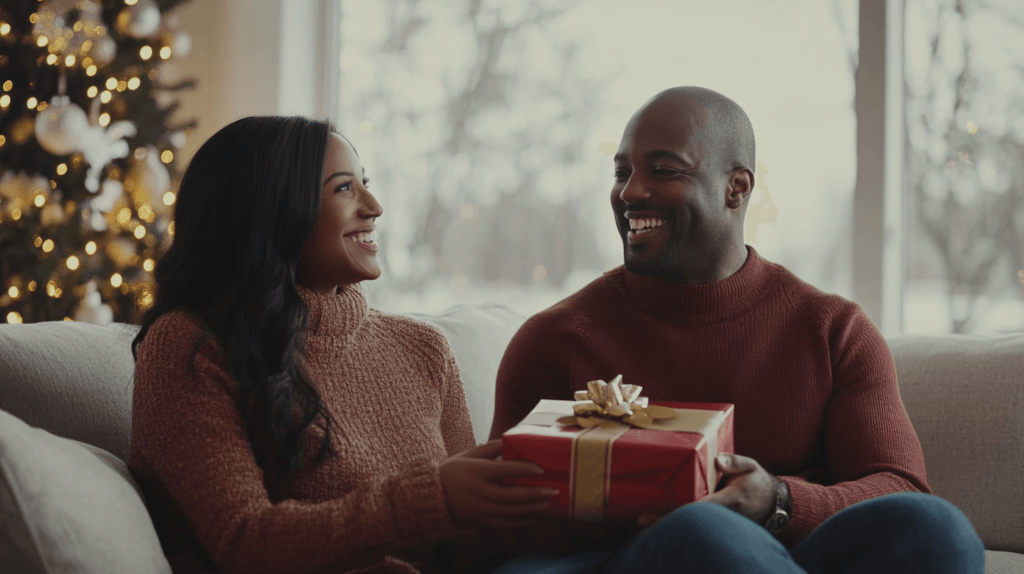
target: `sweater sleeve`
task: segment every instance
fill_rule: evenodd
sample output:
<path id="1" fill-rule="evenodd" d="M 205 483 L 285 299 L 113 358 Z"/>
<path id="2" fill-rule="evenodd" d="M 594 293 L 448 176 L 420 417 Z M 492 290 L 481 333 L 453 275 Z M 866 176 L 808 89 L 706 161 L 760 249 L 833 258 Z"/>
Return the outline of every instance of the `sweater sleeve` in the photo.
<path id="1" fill-rule="evenodd" d="M 223 365 L 223 358 L 212 339 L 196 354 L 194 375 L 189 375 L 185 365 L 199 330 L 190 320 L 172 321 L 167 318 L 153 325 L 139 350 L 133 399 L 132 470 L 157 483 L 178 508 L 213 561 L 225 572 L 265 573 L 282 572 L 312 572 L 330 568 L 363 566 L 404 549 L 415 548 L 454 531 L 435 463 L 413 460 L 392 476 L 369 476 L 361 485 L 340 498 L 317 502 L 289 500 L 272 502 L 264 485 L 262 471 L 256 464 L 244 425 L 234 399 L 235 382 Z"/>
<path id="2" fill-rule="evenodd" d="M 851 306 L 841 319 L 834 323 L 830 335 L 830 348 L 833 377 L 833 392 L 826 411 L 824 425 L 824 445 L 828 470 L 833 482 L 831 486 L 815 484 L 800 477 L 784 477 L 791 494 L 793 516 L 782 538 L 787 543 L 797 543 L 824 521 L 852 504 L 887 494 L 904 491 L 931 492 L 927 482 L 922 448 L 901 400 L 894 362 L 889 348 L 881 334 L 857 306 Z"/>
<path id="3" fill-rule="evenodd" d="M 444 343 L 444 388 L 442 423 L 441 430 L 446 450 L 449 456 L 457 454 L 475 446 L 474 434 L 466 397 L 460 372 L 454 355 L 446 339 L 441 336 Z"/>
<path id="4" fill-rule="evenodd" d="M 501 438 L 504 432 L 516 425 L 534 408 L 541 399 L 562 399 L 572 396 L 568 375 L 567 341 L 557 330 L 556 322 L 544 313 L 533 317 L 524 323 L 510 342 L 500 364 L 496 380 L 495 409 L 490 439 Z"/>

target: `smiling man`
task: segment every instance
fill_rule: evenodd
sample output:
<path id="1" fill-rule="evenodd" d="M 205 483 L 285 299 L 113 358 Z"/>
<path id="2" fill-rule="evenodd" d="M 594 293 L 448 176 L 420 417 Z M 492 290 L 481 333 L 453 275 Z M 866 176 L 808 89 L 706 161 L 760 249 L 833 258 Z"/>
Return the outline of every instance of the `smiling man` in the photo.
<path id="1" fill-rule="evenodd" d="M 524 324 L 506 350 L 498 375 L 492 439 L 518 423 L 540 399 L 569 399 L 589 381 L 623 375 L 624 382 L 641 385 L 653 401 L 722 402 L 735 404 L 735 455 L 715 461 L 725 475 L 714 494 L 662 517 L 640 517 L 640 533 L 603 532 L 592 549 L 576 543 L 569 555 L 528 557 L 505 565 L 499 572 L 869 572 L 983 572 L 983 547 L 967 518 L 951 505 L 929 493 L 921 447 L 901 401 L 893 359 L 885 340 L 857 304 L 809 285 L 779 265 L 766 261 L 743 241 L 743 220 L 754 182 L 755 149 L 753 129 L 744 111 L 732 100 L 705 88 L 681 87 L 663 91 L 644 104 L 628 122 L 616 156 L 611 203 L 624 251 L 624 264 Z"/>

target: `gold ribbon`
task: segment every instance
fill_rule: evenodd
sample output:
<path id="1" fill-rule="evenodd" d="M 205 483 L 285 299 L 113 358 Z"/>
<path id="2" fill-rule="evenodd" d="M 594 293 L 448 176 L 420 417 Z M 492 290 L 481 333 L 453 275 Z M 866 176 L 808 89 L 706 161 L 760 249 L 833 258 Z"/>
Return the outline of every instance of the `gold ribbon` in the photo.
<path id="1" fill-rule="evenodd" d="M 709 492 L 714 492 L 717 474 L 713 460 L 718 455 L 718 431 L 727 414 L 718 410 L 678 409 L 647 404 L 647 399 L 639 396 L 641 387 L 633 385 L 621 385 L 621 374 L 611 382 L 595 381 L 588 383 L 588 391 L 577 391 L 576 397 L 586 396 L 589 403 L 543 400 L 535 408 L 511 433 L 531 432 L 520 428 L 528 426 L 555 428 L 567 426 L 580 426 L 584 430 L 571 434 L 572 444 L 569 478 L 570 515 L 574 520 L 599 521 L 606 517 L 611 476 L 610 469 L 613 443 L 632 427 L 663 431 L 700 433 L 707 445 L 707 481 Z M 559 431 L 556 436 L 565 436 L 570 433 Z M 570 410 L 573 416 L 562 416 Z M 626 404 L 628 409 L 617 407 Z"/>

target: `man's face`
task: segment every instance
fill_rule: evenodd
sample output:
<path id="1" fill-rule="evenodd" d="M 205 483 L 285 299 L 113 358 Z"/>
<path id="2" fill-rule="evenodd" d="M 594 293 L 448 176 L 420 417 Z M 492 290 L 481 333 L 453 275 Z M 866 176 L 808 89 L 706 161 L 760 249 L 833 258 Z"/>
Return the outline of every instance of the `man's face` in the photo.
<path id="1" fill-rule="evenodd" d="M 661 99 L 647 105 L 635 114 L 626 127 L 615 159 L 615 182 L 610 196 L 618 231 L 623 239 L 625 268 L 632 274 L 656 276 L 670 281 L 695 283 L 721 256 L 718 252 L 729 235 L 725 220 L 724 188 L 726 181 L 707 158 L 700 138 L 707 113 L 695 102 Z"/>

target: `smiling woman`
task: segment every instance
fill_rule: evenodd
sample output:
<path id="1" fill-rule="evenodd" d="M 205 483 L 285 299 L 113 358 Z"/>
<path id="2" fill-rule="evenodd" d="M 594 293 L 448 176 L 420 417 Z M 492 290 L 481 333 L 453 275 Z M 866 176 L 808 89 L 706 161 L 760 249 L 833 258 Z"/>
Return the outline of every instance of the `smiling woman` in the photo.
<path id="1" fill-rule="evenodd" d="M 320 218 L 304 244 L 299 256 L 297 275 L 298 282 L 318 293 L 335 293 L 338 286 L 376 279 L 381 275 L 381 269 L 376 259 L 377 247 L 374 221 L 383 214 L 383 209 L 368 189 L 369 182 L 355 149 L 342 135 L 334 133 L 330 136 L 325 163 Z"/>
<path id="2" fill-rule="evenodd" d="M 261 573 L 329 571 L 404 572 L 447 566 L 434 547 L 463 534 L 461 528 L 517 524 L 544 509 L 551 489 L 502 486 L 497 477 L 538 473 L 535 464 L 495 460 L 501 449 L 500 440 L 474 448 L 473 431 L 455 357 L 441 332 L 420 322 L 370 309 L 358 283 L 380 277 L 373 226 L 383 210 L 371 193 L 356 150 L 327 123 L 303 118 L 249 117 L 222 128 L 197 151 L 184 175 L 175 206 L 176 232 L 172 246 L 156 265 L 157 297 L 132 345 L 136 360 L 129 467 L 146 494 L 154 523 L 173 570 Z M 390 424 L 398 411 L 406 424 Z"/>

